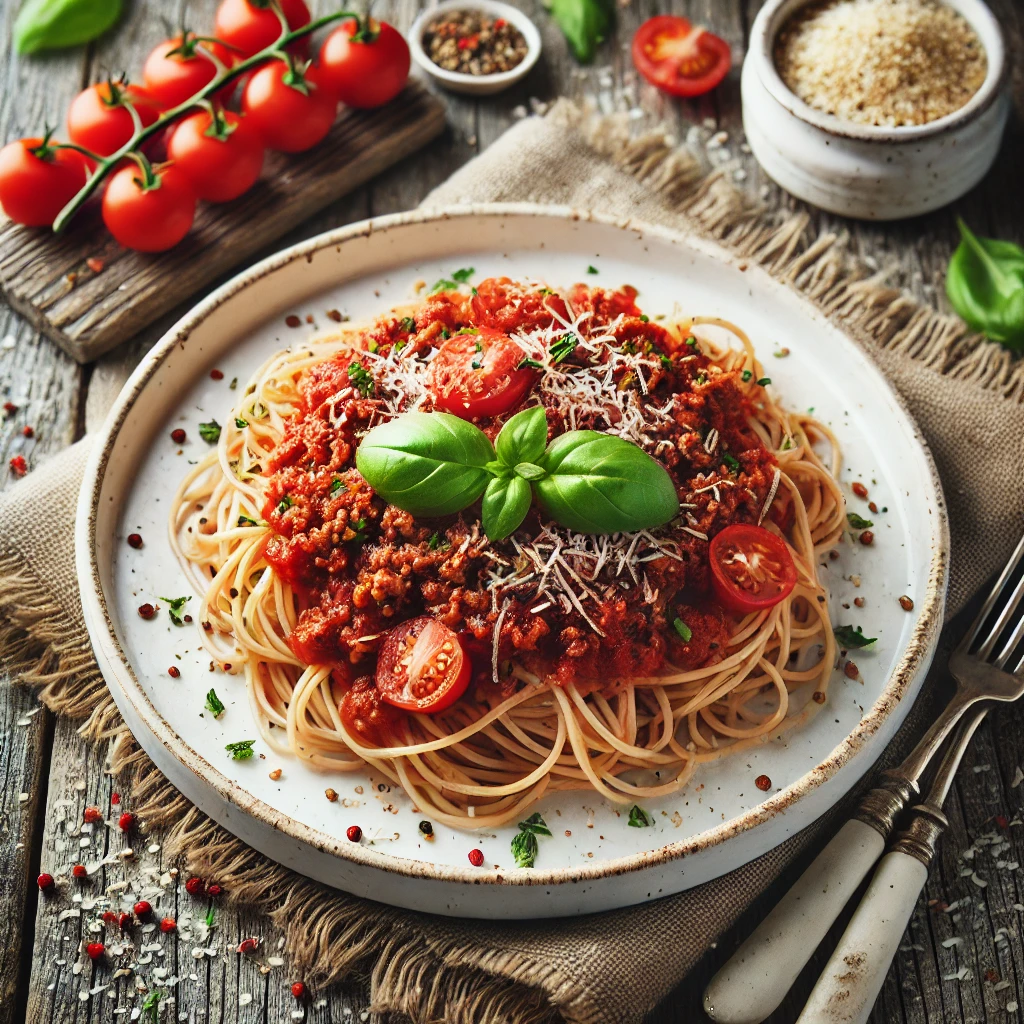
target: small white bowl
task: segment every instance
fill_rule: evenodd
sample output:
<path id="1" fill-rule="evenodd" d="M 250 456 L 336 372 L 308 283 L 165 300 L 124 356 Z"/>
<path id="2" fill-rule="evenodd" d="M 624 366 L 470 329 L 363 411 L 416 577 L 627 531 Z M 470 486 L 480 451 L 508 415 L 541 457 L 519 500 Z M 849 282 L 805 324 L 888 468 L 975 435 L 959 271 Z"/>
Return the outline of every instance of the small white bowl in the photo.
<path id="1" fill-rule="evenodd" d="M 443 2 L 421 12 L 411 26 L 408 37 L 412 57 L 423 70 L 451 91 L 473 95 L 485 95 L 497 93 L 522 79 L 536 63 L 541 51 L 541 37 L 534 23 L 521 11 L 498 0 L 443 0 Z M 442 12 L 463 10 L 479 11 L 496 18 L 502 18 L 512 24 L 523 34 L 528 50 L 521 63 L 508 71 L 487 75 L 472 75 L 445 70 L 433 62 L 423 48 L 423 37 L 429 24 Z"/>
<path id="2" fill-rule="evenodd" d="M 988 72 L 982 86 L 966 105 L 943 118 L 918 126 L 882 127 L 849 122 L 815 109 L 798 98 L 783 82 L 773 61 L 776 34 L 791 16 L 811 0 L 768 0 L 755 19 L 741 77 L 743 120 L 748 143 L 766 173 L 791 194 L 823 209 L 846 216 L 876 220 L 900 219 L 936 210 L 966 193 L 985 176 L 996 157 L 1011 104 L 1005 87 L 1008 75 L 1005 42 L 998 22 L 981 0 L 944 0 L 972 25 L 986 51 Z"/>

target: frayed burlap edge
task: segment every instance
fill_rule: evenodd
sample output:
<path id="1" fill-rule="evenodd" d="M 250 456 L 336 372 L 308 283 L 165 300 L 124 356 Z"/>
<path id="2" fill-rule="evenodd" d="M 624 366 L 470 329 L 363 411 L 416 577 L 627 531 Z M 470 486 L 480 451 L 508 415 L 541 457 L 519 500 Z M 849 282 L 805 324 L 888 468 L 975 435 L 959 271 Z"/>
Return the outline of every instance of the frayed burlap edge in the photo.
<path id="1" fill-rule="evenodd" d="M 16 558 L 0 556 L 0 654 L 15 679 L 39 690 L 39 698 L 52 712 L 83 721 L 79 731 L 92 742 L 111 741 L 110 766 L 131 790 L 137 813 L 147 830 L 160 833 L 166 854 L 188 871 L 218 878 L 233 902 L 265 914 L 284 932 L 295 969 L 323 986 L 356 975 L 369 976 L 374 1011 L 402 1014 L 416 1022 L 539 1024 L 597 1024 L 603 1017 L 592 996 L 557 969 L 511 953 L 427 940 L 412 924 L 402 928 L 371 903 L 356 898 L 332 899 L 330 891 L 264 858 L 214 823 L 175 790 L 136 744 L 123 723 L 97 669 L 84 627 L 71 628 L 61 605 L 40 600 L 40 584 Z M 1024 402 L 1024 364 L 967 331 L 960 321 L 925 308 L 852 258 L 841 235 L 812 236 L 808 214 L 768 215 L 728 181 L 726 167 L 708 172 L 701 159 L 658 130 L 632 138 L 625 118 L 592 116 L 562 101 L 556 112 L 580 125 L 592 148 L 664 198 L 699 231 L 792 285 L 866 343 L 898 351 L 956 378 L 968 380 Z"/>

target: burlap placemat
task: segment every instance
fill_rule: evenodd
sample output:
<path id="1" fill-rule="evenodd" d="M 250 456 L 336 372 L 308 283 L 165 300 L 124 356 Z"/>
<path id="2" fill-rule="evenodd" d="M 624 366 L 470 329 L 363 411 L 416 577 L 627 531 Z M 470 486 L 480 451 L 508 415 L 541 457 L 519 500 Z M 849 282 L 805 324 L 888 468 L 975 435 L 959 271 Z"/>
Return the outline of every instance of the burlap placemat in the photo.
<path id="1" fill-rule="evenodd" d="M 233 900 L 269 914 L 284 931 L 295 972 L 323 985 L 358 972 L 369 974 L 375 1010 L 404 1012 L 415 1021 L 478 1022 L 634 1022 L 681 980 L 711 944 L 799 852 L 818 840 L 830 822 L 822 822 L 735 873 L 680 895 L 621 911 L 570 920 L 508 923 L 454 920 L 401 911 L 336 893 L 272 864 L 219 828 L 175 792 L 127 735 L 94 664 L 78 605 L 71 524 L 88 444 L 85 440 L 36 470 L 0 500 L 0 657 L 57 712 L 81 718 L 87 738 L 114 742 L 114 769 L 126 773 L 134 807 L 147 828 L 161 833 L 166 855 L 185 859 L 188 869 L 220 880 Z M 921 306 L 850 258 L 840 237 L 812 236 L 807 215 L 771 215 L 752 206 L 721 170 L 709 173 L 699 154 L 675 147 L 661 132 L 631 138 L 625 121 L 590 117 L 563 101 L 546 117 L 523 121 L 428 198 L 428 206 L 499 200 L 528 200 L 570 205 L 643 220 L 714 238 L 803 292 L 866 346 L 903 395 L 930 443 L 945 485 L 952 523 L 953 550 L 950 607 L 956 609 L 1006 557 L 1020 531 L 1024 507 L 1024 477 L 1008 464 L 1024 433 L 1024 369 L 1002 349 L 968 335 L 958 321 Z M 893 748 L 905 748 L 916 728 L 911 723 Z"/>

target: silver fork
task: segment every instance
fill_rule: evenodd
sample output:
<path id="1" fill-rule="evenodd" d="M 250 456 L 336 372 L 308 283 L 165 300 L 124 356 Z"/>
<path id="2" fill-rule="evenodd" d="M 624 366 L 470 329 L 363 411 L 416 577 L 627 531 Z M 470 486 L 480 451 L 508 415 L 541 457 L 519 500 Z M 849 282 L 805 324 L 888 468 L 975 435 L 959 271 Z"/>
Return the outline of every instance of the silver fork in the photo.
<path id="1" fill-rule="evenodd" d="M 933 756 L 968 710 L 982 701 L 1011 702 L 1024 695 L 1023 656 L 1011 666 L 1006 665 L 1024 636 L 1024 542 L 1022 538 L 963 640 L 950 657 L 949 668 L 958 685 L 954 697 L 901 765 L 882 773 L 879 785 L 866 794 L 853 818 L 844 825 L 769 914 L 713 978 L 705 992 L 704 1009 L 719 1024 L 759 1024 L 776 1009 L 838 915 L 882 853 L 897 818 L 910 800 L 920 795 L 920 780 Z"/>

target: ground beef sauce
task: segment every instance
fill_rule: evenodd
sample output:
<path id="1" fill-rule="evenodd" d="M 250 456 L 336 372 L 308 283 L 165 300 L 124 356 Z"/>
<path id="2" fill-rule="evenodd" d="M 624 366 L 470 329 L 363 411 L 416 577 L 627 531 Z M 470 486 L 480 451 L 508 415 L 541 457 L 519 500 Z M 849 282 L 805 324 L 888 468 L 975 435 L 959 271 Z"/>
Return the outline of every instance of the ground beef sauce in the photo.
<path id="1" fill-rule="evenodd" d="M 348 689 L 353 715 L 368 742 L 384 743 L 400 711 L 384 708 L 372 692 L 376 653 L 388 628 L 426 612 L 454 630 L 471 658 L 477 685 L 491 687 L 493 630 L 498 617 L 486 574 L 493 564 L 486 549 L 516 558 L 511 542 L 487 542 L 473 508 L 442 520 L 420 520 L 378 498 L 355 468 L 355 452 L 363 432 L 382 421 L 382 406 L 373 393 L 362 395 L 349 379 L 350 352 L 312 368 L 302 386 L 303 402 L 269 461 L 269 489 L 263 513 L 273 532 L 266 549 L 267 560 L 298 593 L 303 609 L 288 642 L 301 661 L 334 664 L 338 683 Z M 576 610 L 564 611 L 557 603 L 534 614 L 537 599 L 527 586 L 509 603 L 501 623 L 499 659 L 516 659 L 563 682 L 594 683 L 612 691 L 621 678 L 655 673 L 668 662 L 688 670 L 721 659 L 728 636 L 726 618 L 709 596 L 708 542 L 668 525 L 682 559 L 658 558 L 643 565 L 658 598 L 652 605 L 629 579 L 604 571 L 599 578 L 606 599 L 586 610 L 607 636 L 600 637 Z M 698 348 L 677 342 L 661 325 L 643 320 L 632 289 L 609 291 L 577 284 L 568 295 L 574 311 L 593 310 L 594 322 L 613 323 L 616 341 L 664 356 L 640 402 L 669 408 L 670 418 L 651 418 L 651 448 L 676 481 L 681 501 L 691 504 L 685 524 L 710 537 L 732 522 L 756 523 L 772 482 L 776 462 L 747 425 L 747 402 L 732 373 L 718 373 Z M 452 292 L 431 296 L 412 322 L 386 315 L 364 332 L 363 346 L 384 355 L 398 343 L 406 360 L 424 360 L 445 337 L 464 327 L 492 326 L 505 332 L 552 325 L 546 302 L 565 315 L 565 302 L 546 290 L 516 291 L 509 281 L 483 281 L 473 297 Z M 548 408 L 549 438 L 568 429 L 561 412 Z M 536 533 L 543 527 L 535 506 L 516 535 Z M 477 422 L 492 439 L 512 410 L 500 420 Z M 676 617 L 688 624 L 691 638 L 685 643 L 672 625 Z M 703 443 L 712 429 L 720 433 L 712 455 Z M 603 429 L 600 414 L 576 426 Z M 717 490 L 695 491 L 721 479 L 732 483 Z M 739 467 L 722 464 L 723 452 L 738 460 Z M 638 387 L 624 378 L 617 387 Z M 578 348 L 568 363 L 587 353 Z"/>

